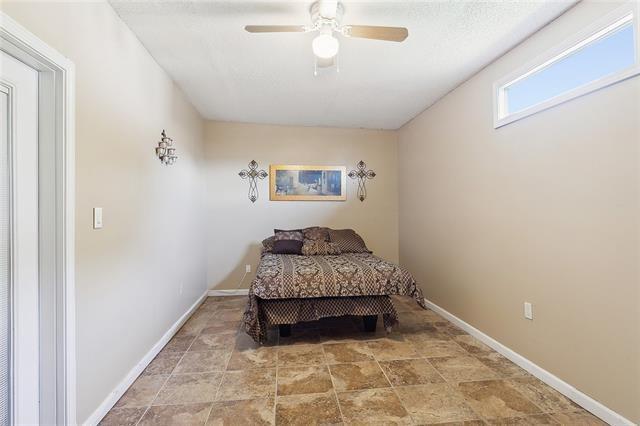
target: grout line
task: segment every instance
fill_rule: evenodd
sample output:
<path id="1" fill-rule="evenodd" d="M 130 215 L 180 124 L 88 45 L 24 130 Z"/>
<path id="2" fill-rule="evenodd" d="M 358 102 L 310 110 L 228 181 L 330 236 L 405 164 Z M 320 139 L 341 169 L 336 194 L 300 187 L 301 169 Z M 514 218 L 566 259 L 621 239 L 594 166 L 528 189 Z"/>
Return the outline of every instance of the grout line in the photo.
<path id="1" fill-rule="evenodd" d="M 382 372 L 390 386 L 390 388 L 397 398 L 400 403 L 400 405 L 404 408 L 412 423 L 417 424 L 416 420 L 413 417 L 410 412 L 405 405 L 403 401 L 397 391 L 395 386 L 394 386 L 384 370 L 381 366 L 379 361 L 375 355 L 374 353 L 374 359 L 378 367 Z"/>
<path id="2" fill-rule="evenodd" d="M 334 380 L 333 375 L 331 372 L 330 367 L 327 361 L 326 353 L 325 351 L 324 344 L 321 343 L 320 346 L 322 350 L 325 361 L 325 367 L 326 367 L 329 374 L 332 385 L 332 389 L 334 394 L 334 396 L 341 418 L 343 424 L 347 423 L 346 422 L 345 419 L 337 393 Z"/>

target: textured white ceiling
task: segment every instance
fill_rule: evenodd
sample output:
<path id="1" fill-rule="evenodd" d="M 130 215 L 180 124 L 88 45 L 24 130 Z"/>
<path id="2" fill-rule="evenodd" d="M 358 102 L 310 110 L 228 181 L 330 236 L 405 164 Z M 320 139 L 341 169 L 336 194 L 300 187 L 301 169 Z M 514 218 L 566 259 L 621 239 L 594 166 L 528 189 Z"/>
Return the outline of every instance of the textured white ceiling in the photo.
<path id="1" fill-rule="evenodd" d="M 113 7 L 159 63 L 179 85 L 204 117 L 216 120 L 295 125 L 397 129 L 482 68 L 571 7 L 575 0 L 535 1 L 345 1 L 344 24 L 404 26 L 409 29 L 409 38 L 403 43 L 344 38 L 340 35 L 339 74 L 333 69 L 324 70 L 315 78 L 311 44 L 314 34 L 306 33 L 250 34 L 243 29 L 246 24 L 309 24 L 309 1 L 137 1 L 111 0 Z"/>

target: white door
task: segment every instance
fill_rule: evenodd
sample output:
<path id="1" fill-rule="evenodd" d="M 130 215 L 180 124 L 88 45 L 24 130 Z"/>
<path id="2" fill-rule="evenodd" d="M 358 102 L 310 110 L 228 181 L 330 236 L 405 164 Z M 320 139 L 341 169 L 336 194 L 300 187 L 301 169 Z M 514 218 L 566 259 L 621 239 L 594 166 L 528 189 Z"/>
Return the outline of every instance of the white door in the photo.
<path id="1" fill-rule="evenodd" d="M 38 402 L 39 394 L 38 261 L 38 75 L 37 71 L 3 52 L 0 52 L 0 263 L 0 424 L 38 424 L 39 409 Z"/>

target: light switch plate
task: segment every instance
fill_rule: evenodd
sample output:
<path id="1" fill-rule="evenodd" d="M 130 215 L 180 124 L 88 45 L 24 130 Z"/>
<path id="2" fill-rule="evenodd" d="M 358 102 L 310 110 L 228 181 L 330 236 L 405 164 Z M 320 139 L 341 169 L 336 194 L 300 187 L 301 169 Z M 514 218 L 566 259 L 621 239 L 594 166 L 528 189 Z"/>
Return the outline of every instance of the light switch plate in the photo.
<path id="1" fill-rule="evenodd" d="M 526 319 L 533 320 L 532 304 L 528 302 L 525 302 L 524 305 L 524 316 Z"/>
<path id="2" fill-rule="evenodd" d="M 101 229 L 103 226 L 103 221 L 102 208 L 100 207 L 97 207 L 93 208 L 93 229 Z"/>

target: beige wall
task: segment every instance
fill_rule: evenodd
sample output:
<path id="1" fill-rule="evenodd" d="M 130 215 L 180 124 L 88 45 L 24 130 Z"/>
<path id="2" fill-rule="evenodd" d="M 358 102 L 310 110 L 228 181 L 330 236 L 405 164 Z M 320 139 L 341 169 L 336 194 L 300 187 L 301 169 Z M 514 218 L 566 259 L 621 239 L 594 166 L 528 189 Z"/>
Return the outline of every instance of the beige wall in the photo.
<path id="1" fill-rule="evenodd" d="M 209 223 L 208 248 L 208 282 L 212 288 L 221 289 L 247 288 L 253 276 L 251 272 L 240 285 L 247 263 L 255 270 L 259 257 L 261 240 L 272 234 L 274 228 L 295 228 L 318 225 L 340 228 L 353 228 L 362 235 L 369 248 L 379 255 L 393 261 L 398 259 L 397 141 L 395 132 L 351 129 L 275 126 L 234 123 L 208 122 L 206 128 L 206 187 L 207 219 Z M 269 164 L 345 165 L 349 171 L 362 159 L 378 176 L 367 183 L 368 197 L 363 203 L 356 198 L 357 182 L 347 178 L 347 202 L 315 202 L 269 201 L 269 178 L 258 182 L 260 197 L 253 205 L 247 198 L 248 183 L 236 174 L 253 159 L 268 172 Z"/>
<path id="2" fill-rule="evenodd" d="M 631 79 L 529 117 L 496 130 L 492 126 L 492 83 L 613 9 L 615 4 L 583 2 L 439 101 L 399 131 L 400 230 L 400 261 L 421 281 L 426 297 L 629 419 L 640 422 L 639 202 L 640 76 Z M 523 301 L 533 302 L 535 319 L 530 321 L 523 319 Z"/>
<path id="3" fill-rule="evenodd" d="M 170 327 L 206 289 L 202 206 L 203 184 L 201 162 L 202 155 L 203 121 L 181 92 L 155 62 L 107 3 L 50 3 L 2 2 L 2 10 L 70 59 L 75 63 L 77 80 L 76 129 L 77 144 L 76 245 L 78 422 L 84 421 Z M 155 157 L 153 150 L 163 128 L 177 141 L 179 161 L 174 167 L 164 168 Z M 97 231 L 91 229 L 92 209 L 95 205 L 104 208 L 104 229 Z"/>

